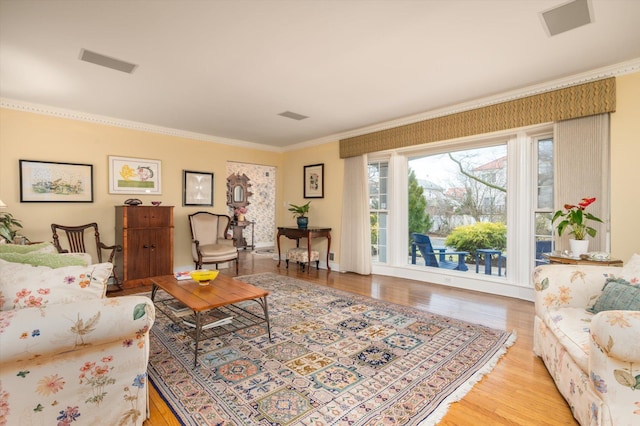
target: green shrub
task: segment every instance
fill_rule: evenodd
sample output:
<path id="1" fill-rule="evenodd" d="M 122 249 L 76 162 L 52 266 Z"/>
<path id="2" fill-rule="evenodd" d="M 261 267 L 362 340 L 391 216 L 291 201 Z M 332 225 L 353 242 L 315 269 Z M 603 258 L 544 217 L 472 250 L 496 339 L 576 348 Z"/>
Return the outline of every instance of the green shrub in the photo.
<path id="1" fill-rule="evenodd" d="M 506 247 L 506 225 L 501 222 L 496 223 L 488 222 L 479 222 L 472 225 L 467 225 L 456 227 L 447 237 L 445 241 L 446 246 L 455 248 L 458 251 L 466 251 L 470 253 L 469 260 L 475 262 L 475 257 L 476 249 L 492 249 L 504 251 Z"/>

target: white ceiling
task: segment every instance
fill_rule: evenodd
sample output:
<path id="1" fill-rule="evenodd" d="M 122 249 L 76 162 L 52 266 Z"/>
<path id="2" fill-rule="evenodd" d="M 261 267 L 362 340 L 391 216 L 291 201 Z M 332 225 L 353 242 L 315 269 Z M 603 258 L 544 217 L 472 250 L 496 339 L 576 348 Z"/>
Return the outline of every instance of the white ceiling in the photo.
<path id="1" fill-rule="evenodd" d="M 547 36 L 538 13 L 562 4 L 566 0 L 341 0 L 285 0 L 61 1 L 0 0 L 0 98 L 11 100 L 228 139 L 270 145 L 279 149 L 295 144 L 348 135 L 358 129 L 552 81 L 640 58 L 640 0 L 590 0 L 595 22 L 552 37 Z M 78 60 L 82 48 L 139 65 L 132 75 Z M 310 117 L 300 122 L 277 115 L 287 110 Z"/>

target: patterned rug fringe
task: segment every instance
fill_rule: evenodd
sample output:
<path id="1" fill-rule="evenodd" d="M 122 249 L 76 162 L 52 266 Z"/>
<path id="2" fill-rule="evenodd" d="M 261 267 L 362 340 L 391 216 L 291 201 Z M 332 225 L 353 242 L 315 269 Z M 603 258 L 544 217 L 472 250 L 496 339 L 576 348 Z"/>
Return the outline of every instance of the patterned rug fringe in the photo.
<path id="1" fill-rule="evenodd" d="M 294 426 L 329 425 L 371 426 L 378 425 L 429 426 L 440 422 L 452 403 L 460 400 L 487 374 L 492 370 L 516 339 L 516 334 L 462 321 L 404 306 L 381 301 L 317 284 L 272 273 L 239 276 L 239 279 L 270 291 L 268 298 L 272 337 L 269 342 L 264 324 L 200 342 L 197 369 L 193 369 L 193 340 L 160 312 L 151 331 L 149 378 L 182 425 Z M 260 313 L 261 307 L 251 301 L 242 307 Z"/>
<path id="2" fill-rule="evenodd" d="M 483 377 L 492 371 L 502 357 L 512 345 L 516 342 L 517 338 L 515 329 L 504 345 L 491 359 L 466 382 L 440 404 L 438 408 L 430 414 L 428 418 L 422 421 L 418 426 L 433 426 L 440 422 L 446 414 L 450 406 L 450 405 L 463 399 L 466 395 L 477 383 L 481 381 Z"/>

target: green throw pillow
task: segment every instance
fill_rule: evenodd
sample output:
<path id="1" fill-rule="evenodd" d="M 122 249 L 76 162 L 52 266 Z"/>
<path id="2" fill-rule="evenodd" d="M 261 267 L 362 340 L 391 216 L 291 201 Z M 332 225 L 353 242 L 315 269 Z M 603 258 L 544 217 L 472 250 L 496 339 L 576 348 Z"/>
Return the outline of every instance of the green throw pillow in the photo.
<path id="1" fill-rule="evenodd" d="M 41 243 L 29 244 L 25 245 L 15 244 L 0 244 L 0 253 L 21 253 L 21 254 L 34 252 L 38 252 L 57 253 L 55 247 L 49 242 L 43 242 Z"/>
<path id="2" fill-rule="evenodd" d="M 65 255 L 54 253 L 42 253 L 38 252 L 32 253 L 0 253 L 0 259 L 10 262 L 15 263 L 29 264 L 35 266 L 44 266 L 52 268 L 59 268 L 69 266 L 88 266 L 86 261 L 82 256 Z"/>
<path id="3" fill-rule="evenodd" d="M 627 310 L 640 311 L 640 286 L 633 285 L 625 280 L 619 279 L 608 279 L 604 286 L 603 291 L 592 308 L 586 310 L 595 314 L 602 311 L 617 310 Z"/>

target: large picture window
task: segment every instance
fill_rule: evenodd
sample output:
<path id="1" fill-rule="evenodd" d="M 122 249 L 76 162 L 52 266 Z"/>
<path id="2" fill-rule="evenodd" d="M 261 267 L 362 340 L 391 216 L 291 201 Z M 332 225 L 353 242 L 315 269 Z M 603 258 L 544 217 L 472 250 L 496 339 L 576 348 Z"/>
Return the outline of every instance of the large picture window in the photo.
<path id="1" fill-rule="evenodd" d="M 498 135 L 427 144 L 389 153 L 389 160 L 369 159 L 369 182 L 373 272 L 407 277 L 425 281 L 521 297 L 523 290 L 507 290 L 506 284 L 521 288 L 530 286 L 530 277 L 534 267 L 545 260 L 541 253 L 552 251 L 553 231 L 550 221 L 554 205 L 554 139 L 550 125 Z"/>

